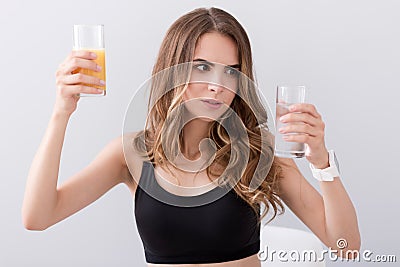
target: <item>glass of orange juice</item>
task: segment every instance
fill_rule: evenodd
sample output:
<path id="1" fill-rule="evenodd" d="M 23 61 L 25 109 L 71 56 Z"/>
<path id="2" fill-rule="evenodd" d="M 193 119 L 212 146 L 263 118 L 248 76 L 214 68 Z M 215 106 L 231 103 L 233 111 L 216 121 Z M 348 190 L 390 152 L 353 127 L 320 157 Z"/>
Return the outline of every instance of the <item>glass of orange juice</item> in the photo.
<path id="1" fill-rule="evenodd" d="M 104 29 L 104 25 L 100 24 L 98 25 L 74 25 L 73 30 L 73 50 L 87 50 L 96 53 L 98 57 L 94 60 L 101 68 L 100 72 L 93 71 L 91 70 L 78 68 L 74 73 L 82 73 L 88 75 L 94 76 L 106 82 L 105 54 Z M 80 96 L 106 96 L 106 85 L 102 86 L 89 84 L 87 85 L 98 88 L 104 90 L 103 94 L 87 94 L 81 93 Z"/>

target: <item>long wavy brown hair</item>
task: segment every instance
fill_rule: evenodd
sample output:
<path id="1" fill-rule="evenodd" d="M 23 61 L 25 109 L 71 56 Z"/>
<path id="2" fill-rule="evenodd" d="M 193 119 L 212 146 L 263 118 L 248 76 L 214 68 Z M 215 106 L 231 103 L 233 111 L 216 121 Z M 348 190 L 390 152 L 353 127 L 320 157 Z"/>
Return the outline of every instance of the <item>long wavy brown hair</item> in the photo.
<path id="1" fill-rule="evenodd" d="M 238 116 L 227 116 L 223 128 L 219 122 L 213 121 L 209 130 L 208 137 L 214 142 L 217 149 L 213 160 L 206 170 L 209 177 L 212 175 L 219 176 L 223 167 L 226 173 L 219 184 L 229 184 L 241 198 L 249 204 L 257 215 L 259 224 L 267 214 L 269 210 L 273 208 L 273 214 L 269 221 L 275 218 L 279 211 L 284 213 L 284 207 L 279 197 L 278 182 L 280 178 L 281 168 L 274 160 L 273 149 L 273 140 L 267 126 L 267 112 L 258 95 L 254 81 L 252 54 L 249 39 L 243 27 L 232 15 L 218 8 L 198 8 L 182 16 L 172 24 L 162 42 L 158 56 L 152 72 L 154 79 L 150 92 L 148 116 L 146 122 L 145 130 L 139 132 L 133 140 L 134 147 L 141 155 L 145 156 L 157 165 L 164 165 L 170 158 L 170 154 L 176 156 L 182 136 L 177 125 L 183 122 L 180 116 L 176 116 L 175 112 L 179 112 L 188 80 L 187 76 L 183 80 L 181 75 L 174 75 L 178 72 L 189 71 L 184 63 L 192 62 L 197 41 L 205 33 L 216 32 L 228 37 L 235 41 L 238 51 L 240 68 L 243 78 L 239 79 L 238 91 L 229 108 Z M 226 125 L 234 127 L 243 124 L 248 144 L 239 135 L 228 134 Z M 251 190 L 250 183 L 255 181 L 259 186 Z M 171 66 L 183 66 L 180 71 L 176 68 L 171 71 Z M 260 214 L 261 202 L 265 205 L 264 212 Z M 174 90 L 167 90 L 171 85 Z M 174 83 L 183 86 L 173 86 Z"/>

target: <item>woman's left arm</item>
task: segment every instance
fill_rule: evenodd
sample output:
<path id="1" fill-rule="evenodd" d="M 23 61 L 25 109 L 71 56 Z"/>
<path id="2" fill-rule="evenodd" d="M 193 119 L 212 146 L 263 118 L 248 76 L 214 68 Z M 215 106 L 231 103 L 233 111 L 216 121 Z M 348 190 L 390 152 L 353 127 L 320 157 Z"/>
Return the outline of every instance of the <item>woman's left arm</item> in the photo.
<path id="1" fill-rule="evenodd" d="M 335 177 L 333 181 L 319 181 L 322 197 L 318 192 L 303 176 L 292 159 L 276 158 L 277 163 L 282 166 L 282 178 L 280 181 L 280 195 L 282 199 L 286 204 L 320 239 L 325 245 L 333 249 L 342 250 L 343 257 L 347 255 L 346 251 L 351 250 L 359 251 L 361 242 L 356 213 L 353 205 L 339 177 Z M 281 117 L 282 122 L 287 125 L 278 130 L 282 133 L 296 132 L 296 135 L 286 135 L 284 140 L 292 142 L 301 142 L 307 144 L 306 158 L 315 168 L 322 169 L 329 167 L 328 152 L 325 145 L 324 135 L 325 125 L 320 115 L 313 104 L 296 104 L 291 106 L 290 113 Z M 347 246 L 343 248 L 336 243 L 341 239 L 347 240 Z M 351 257 L 355 256 L 350 253 L 346 257 Z"/>

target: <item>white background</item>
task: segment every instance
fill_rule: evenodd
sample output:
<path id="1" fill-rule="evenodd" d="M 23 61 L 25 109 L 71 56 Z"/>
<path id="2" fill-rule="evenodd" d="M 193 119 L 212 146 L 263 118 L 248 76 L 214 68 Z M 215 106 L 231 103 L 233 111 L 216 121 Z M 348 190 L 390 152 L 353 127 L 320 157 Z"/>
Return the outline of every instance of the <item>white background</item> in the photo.
<path id="1" fill-rule="evenodd" d="M 180 16 L 197 7 L 217 6 L 229 11 L 243 24 L 251 39 L 258 82 L 263 92 L 272 104 L 276 84 L 304 84 L 308 88 L 306 100 L 316 105 L 326 124 L 327 146 L 336 150 L 341 164 L 342 178 L 357 210 L 362 238 L 362 249 L 370 249 L 376 254 L 396 254 L 400 261 L 398 243 L 400 232 L 397 226 L 399 218 L 399 177 L 398 143 L 399 123 L 397 107 L 399 94 L 400 54 L 399 49 L 400 1 L 337 0 L 261 1 L 145 1 L 136 3 L 132 1 L 7 1 L 1 0 L 0 19 L 1 134 L 0 225 L 0 266 L 144 266 L 143 248 L 135 225 L 131 195 L 124 185 L 118 186 L 87 208 L 43 232 L 30 232 L 23 228 L 20 214 L 26 178 L 32 160 L 49 120 L 55 97 L 55 70 L 72 48 L 72 24 L 97 23 L 105 24 L 106 37 L 108 93 L 106 97 L 81 99 L 77 111 L 72 117 L 68 126 L 62 157 L 59 181 L 64 181 L 88 164 L 109 141 L 121 134 L 124 115 L 130 98 L 142 82 L 149 77 L 162 39 L 168 27 Z M 272 224 L 308 230 L 289 210 Z M 297 160 L 305 176 L 318 188 L 318 184 L 312 180 L 305 160 Z M 364 265 L 329 261 L 328 266 Z M 373 266 L 395 266 L 388 263 Z"/>

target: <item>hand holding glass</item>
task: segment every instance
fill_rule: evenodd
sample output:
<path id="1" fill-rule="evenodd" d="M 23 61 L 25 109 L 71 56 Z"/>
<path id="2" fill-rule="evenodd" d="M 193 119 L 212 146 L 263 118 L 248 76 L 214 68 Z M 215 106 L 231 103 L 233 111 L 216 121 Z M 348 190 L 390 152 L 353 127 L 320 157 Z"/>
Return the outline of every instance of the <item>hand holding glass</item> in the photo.
<path id="1" fill-rule="evenodd" d="M 289 106 L 293 104 L 300 103 L 304 103 L 305 95 L 305 86 L 277 86 L 276 107 L 276 128 L 277 128 L 275 140 L 275 154 L 277 157 L 290 158 L 299 158 L 305 156 L 305 143 L 289 142 L 284 140 L 283 137 L 285 135 L 292 135 L 298 133 L 287 133 L 283 134 L 279 132 L 279 128 L 286 126 L 286 123 L 282 123 L 279 118 L 284 115 L 289 113 Z"/>
<path id="2" fill-rule="evenodd" d="M 73 32 L 73 50 L 85 50 L 93 52 L 98 56 L 94 61 L 101 67 L 101 71 L 97 72 L 92 70 L 79 68 L 72 73 L 80 73 L 96 77 L 106 82 L 105 54 L 104 31 L 104 25 L 74 25 Z M 104 90 L 103 94 L 85 94 L 81 93 L 80 96 L 106 96 L 106 86 L 104 85 L 102 86 L 90 84 L 87 86 L 95 87 Z"/>

